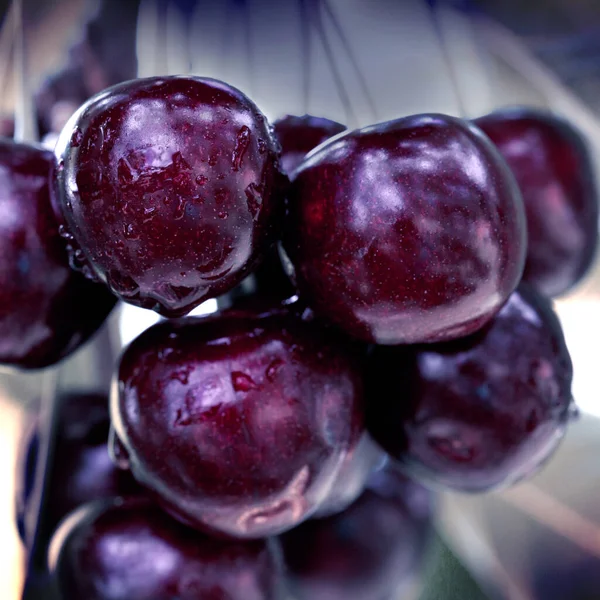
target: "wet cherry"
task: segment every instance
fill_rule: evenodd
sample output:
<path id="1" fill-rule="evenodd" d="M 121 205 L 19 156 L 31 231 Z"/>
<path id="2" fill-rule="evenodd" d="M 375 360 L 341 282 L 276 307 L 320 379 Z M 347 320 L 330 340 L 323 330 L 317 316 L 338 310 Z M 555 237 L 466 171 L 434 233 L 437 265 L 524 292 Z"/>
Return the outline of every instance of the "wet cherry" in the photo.
<path id="1" fill-rule="evenodd" d="M 378 347 L 371 356 L 368 380 L 368 426 L 375 439 L 395 458 L 420 479 L 466 491 L 479 492 L 510 485 L 535 473 L 558 446 L 573 410 L 571 393 L 572 365 L 559 322 L 548 301 L 523 283 L 488 328 L 468 338 L 450 343 L 411 349 Z"/>
<path id="2" fill-rule="evenodd" d="M 513 109 L 499 111 L 478 119 L 474 122 L 490 137 L 506 160 L 514 174 L 523 196 L 527 216 L 528 234 L 528 247 L 524 279 L 549 296 L 557 296 L 571 289 L 586 274 L 594 259 L 598 238 L 598 194 L 591 155 L 584 138 L 573 126 L 553 114 L 531 109 Z"/>
<path id="3" fill-rule="evenodd" d="M 282 536 L 282 544 L 292 592 L 297 600 L 380 600 L 403 597 L 417 580 L 420 573 L 431 528 L 431 494 L 417 483 L 410 481 L 392 468 L 386 468 L 372 476 L 367 489 L 358 500 L 342 513 L 326 519 L 311 520 Z"/>
<path id="4" fill-rule="evenodd" d="M 328 119 L 308 115 L 298 116 L 287 115 L 273 123 L 274 132 L 282 148 L 281 157 L 281 164 L 286 173 L 291 174 L 302 161 L 306 154 L 328 139 L 340 133 L 346 129 L 344 125 Z"/>
<path id="5" fill-rule="evenodd" d="M 120 362 L 117 391 L 112 398 L 111 413 L 119 444 L 116 451 L 122 465 L 127 460 L 136 479 L 155 492 L 162 506 L 188 524 L 213 533 L 242 538 L 257 538 L 281 533 L 309 517 L 327 497 L 345 457 L 359 441 L 363 433 L 362 385 L 362 355 L 349 341 L 298 316 L 289 308 L 267 312 L 233 311 L 204 318 L 191 318 L 159 324 L 143 333 L 126 350 Z"/>
<path id="6" fill-rule="evenodd" d="M 98 329 L 114 306 L 116 299 L 102 286 L 92 283 L 70 269 L 64 240 L 59 234 L 59 226 L 55 218 L 50 201 L 50 186 L 54 165 L 53 155 L 38 147 L 20 144 L 4 139 L 0 143 L 0 363 L 25 368 L 41 368 L 55 363 L 74 351 Z"/>
<path id="7" fill-rule="evenodd" d="M 226 542 L 213 539 L 181 525 L 146 500 L 129 500 L 87 505 L 70 517 L 59 529 L 51 545 L 50 562 L 63 600 L 208 600 L 281 600 L 284 596 L 282 588 L 283 583 L 279 548 L 275 540 L 265 541 Z"/>
<path id="8" fill-rule="evenodd" d="M 316 312 L 327 317 L 349 333 L 364 340 L 384 344 L 431 342 L 457 338 L 478 330 L 496 314 L 521 278 L 526 247 L 525 220 L 522 200 L 508 167 L 488 139 L 476 128 L 463 120 L 441 115 L 418 115 L 343 134 L 312 153 L 295 172 L 290 194 L 288 229 L 285 247 L 295 268 L 298 287 Z"/>
<path id="9" fill-rule="evenodd" d="M 125 301 L 171 316 L 182 316 L 206 299 L 229 291 L 251 271 L 269 245 L 279 210 L 281 176 L 278 160 L 278 147 L 271 134 L 270 127 L 256 106 L 238 90 L 216 80 L 193 77 L 165 77 L 134 80 L 108 89 L 82 107 L 61 134 L 56 150 L 65 167 L 59 171 L 61 206 L 69 228 L 93 272 Z"/>

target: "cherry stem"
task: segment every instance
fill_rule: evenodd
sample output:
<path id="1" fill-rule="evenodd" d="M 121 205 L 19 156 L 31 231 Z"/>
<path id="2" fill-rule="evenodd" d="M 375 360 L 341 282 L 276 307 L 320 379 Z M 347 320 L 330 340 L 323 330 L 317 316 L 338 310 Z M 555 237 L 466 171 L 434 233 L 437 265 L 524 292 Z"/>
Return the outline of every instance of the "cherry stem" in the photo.
<path id="1" fill-rule="evenodd" d="M 25 29 L 23 11 L 23 0 L 13 0 L 11 7 L 14 30 L 15 49 L 14 60 L 15 104 L 15 131 L 14 140 L 21 142 L 39 142 L 39 135 L 31 92 L 29 87 Z"/>
<path id="2" fill-rule="evenodd" d="M 338 19 L 328 0 L 321 0 L 324 11 L 329 18 L 338 36 L 352 66 L 364 95 L 368 106 L 374 120 L 378 121 L 378 113 L 369 87 L 359 67 L 354 53 L 348 39 L 339 23 Z"/>
<path id="3" fill-rule="evenodd" d="M 457 72 L 456 66 L 449 50 L 444 31 L 443 20 L 440 14 L 440 9 L 438 0 L 426 0 L 441 54 L 446 70 L 448 74 L 460 117 L 467 118 L 468 114 L 459 82 Z"/>
<path id="4" fill-rule="evenodd" d="M 324 21 L 322 16 L 320 0 L 301 0 L 308 3 L 307 11 L 309 18 L 317 31 L 334 81 L 345 112 L 348 125 L 352 127 L 356 126 L 358 122 L 350 98 L 334 56 L 333 49 L 327 36 Z"/>
<path id="5" fill-rule="evenodd" d="M 312 57 L 311 53 L 312 49 L 310 19 L 307 4 L 305 0 L 300 0 L 299 5 L 301 20 L 301 39 L 303 59 L 302 68 L 302 73 L 303 105 L 305 114 L 309 114 L 310 80 L 310 74 L 312 61 Z"/>

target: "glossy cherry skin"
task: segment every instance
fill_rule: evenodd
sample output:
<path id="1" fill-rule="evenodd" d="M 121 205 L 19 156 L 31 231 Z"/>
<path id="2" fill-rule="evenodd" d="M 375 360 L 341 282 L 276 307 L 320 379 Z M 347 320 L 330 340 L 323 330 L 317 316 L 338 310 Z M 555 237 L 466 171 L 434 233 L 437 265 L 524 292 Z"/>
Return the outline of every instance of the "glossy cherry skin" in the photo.
<path id="1" fill-rule="evenodd" d="M 290 195 L 286 250 L 295 268 L 298 288 L 315 311 L 356 337 L 380 344 L 399 344 L 440 341 L 456 338 L 476 331 L 494 316 L 520 281 L 526 248 L 525 219 L 522 201 L 515 182 L 502 158 L 480 131 L 465 121 L 442 115 L 418 115 L 343 134 L 312 152 L 294 174 Z"/>
<path id="2" fill-rule="evenodd" d="M 130 500 L 90 504 L 79 510 L 62 525 L 51 544 L 50 561 L 63 600 L 213 600 L 278 600 L 282 599 L 282 573 L 279 547 L 275 540 L 267 541 L 261 540 L 240 542 L 220 541 L 185 527 L 172 519 L 147 500 Z"/>
<path id="3" fill-rule="evenodd" d="M 38 147 L 14 143 L 0 138 L 0 363 L 28 369 L 41 368 L 55 363 L 73 352 L 98 329 L 114 306 L 116 299 L 102 286 L 92 283 L 70 269 L 64 242 L 61 238 L 50 200 L 50 184 L 54 168 L 53 154 Z"/>
<path id="4" fill-rule="evenodd" d="M 292 592 L 296 600 L 386 600 L 405 597 L 401 592 L 415 583 L 420 573 L 431 528 L 430 518 L 431 508 L 430 493 L 420 485 L 407 479 L 398 472 L 388 468 L 374 475 L 362 496 L 344 512 L 330 518 L 310 520 L 282 536 L 282 544 Z"/>
<path id="5" fill-rule="evenodd" d="M 591 156 L 585 140 L 577 130 L 564 120 L 550 113 L 529 109 L 501 110 L 474 121 L 495 144 L 512 170 L 522 193 L 527 215 L 528 235 L 528 249 L 523 279 L 548 296 L 558 296 L 570 290 L 586 274 L 594 259 L 598 240 L 598 193 Z"/>
<path id="6" fill-rule="evenodd" d="M 121 299 L 171 317 L 184 315 L 207 298 L 215 297 L 234 287 L 251 271 L 267 248 L 278 217 L 282 176 L 279 170 L 278 149 L 265 118 L 255 105 L 238 90 L 216 80 L 190 77 L 136 79 L 110 88 L 83 106 L 61 133 L 56 150 L 63 166 L 58 170 L 62 210 L 70 231 L 96 276 L 105 281 Z"/>
<path id="7" fill-rule="evenodd" d="M 111 415 L 120 444 L 115 451 L 120 458 L 127 457 L 135 478 L 155 493 L 163 507 L 190 525 L 220 535 L 241 538 L 265 537 L 285 531 L 309 517 L 327 497 L 345 457 L 359 441 L 363 431 L 362 380 L 362 353 L 348 341 L 311 322 L 304 321 L 289 308 L 268 312 L 232 311 L 203 318 L 190 318 L 158 324 L 142 334 L 128 347 L 121 360 L 116 393 L 112 396 Z"/>
<path id="8" fill-rule="evenodd" d="M 368 381 L 368 425 L 374 437 L 390 455 L 402 462 L 408 470 L 421 479 L 468 492 L 481 492 L 510 485 L 534 474 L 552 454 L 561 440 L 574 409 L 571 396 L 572 366 L 559 321 L 547 300 L 523 283 L 488 327 L 470 338 L 436 346 L 425 346 L 419 349 L 378 348 L 371 354 Z"/>
<path id="9" fill-rule="evenodd" d="M 274 132 L 282 148 L 281 157 L 281 164 L 286 173 L 291 174 L 303 160 L 306 154 L 328 139 L 346 130 L 345 126 L 337 122 L 327 119 L 308 115 L 298 116 L 287 115 L 273 123 Z"/>
<path id="10" fill-rule="evenodd" d="M 108 442 L 110 425 L 108 396 L 98 393 L 73 392 L 57 400 L 60 404 L 48 491 L 44 506 L 44 530 L 41 535 L 49 540 L 60 521 L 68 514 L 83 504 L 99 499 L 142 494 L 142 489 L 130 474 L 117 468 L 112 461 L 108 451 Z M 25 542 L 25 516 L 29 510 L 36 510 L 30 505 L 32 485 L 35 480 L 39 437 L 39 426 L 36 420 L 32 427 L 28 428 L 24 446 L 24 453 L 19 461 L 17 476 L 17 521 Z"/>

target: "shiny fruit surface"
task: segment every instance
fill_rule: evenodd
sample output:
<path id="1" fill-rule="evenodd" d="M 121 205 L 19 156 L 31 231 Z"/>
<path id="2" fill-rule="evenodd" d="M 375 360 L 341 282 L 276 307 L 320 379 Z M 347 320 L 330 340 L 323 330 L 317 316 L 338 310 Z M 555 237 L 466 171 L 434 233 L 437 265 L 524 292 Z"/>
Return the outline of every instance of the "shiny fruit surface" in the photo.
<path id="1" fill-rule="evenodd" d="M 59 226 L 53 211 L 50 198 L 50 188 L 54 171 L 54 159 L 51 153 L 36 146 L 14 143 L 6 138 L 0 140 L 0 364 L 29 369 L 42 368 L 53 364 L 72 353 L 99 328 L 114 306 L 116 299 L 102 286 L 92 283 L 70 269 L 65 244 L 59 233 Z"/>
<path id="2" fill-rule="evenodd" d="M 282 600 L 282 578 L 279 550 L 275 541 L 226 542 L 213 539 L 185 527 L 173 520 L 148 501 L 130 500 L 87 505 L 72 515 L 61 527 L 52 543 L 50 556 L 51 568 L 55 574 L 62 599 L 72 600 L 181 600 Z"/>
<path id="3" fill-rule="evenodd" d="M 288 225 L 285 248 L 295 268 L 298 287 L 316 313 L 326 317 L 348 333 L 366 341 L 389 345 L 442 341 L 465 336 L 484 326 L 498 311 L 521 279 L 526 249 L 526 226 L 523 204 L 515 180 L 497 150 L 477 128 L 461 119 L 436 114 L 412 116 L 340 135 L 310 154 L 295 172 L 290 192 Z"/>
<path id="4" fill-rule="evenodd" d="M 213 534 L 242 538 L 264 537 L 285 531 L 309 517 L 327 497 L 344 460 L 363 435 L 362 375 L 363 355 L 348 340 L 312 322 L 307 322 L 286 307 L 268 312 L 232 311 L 203 318 L 190 318 L 157 324 L 137 338 L 123 354 L 110 410 L 117 436 L 115 454 L 122 466 L 128 464 L 137 480 L 153 491 L 163 507 L 184 522 Z"/>
<path id="5" fill-rule="evenodd" d="M 498 111 L 474 121 L 478 125 L 495 144 L 512 170 L 522 193 L 527 215 L 528 235 L 528 250 L 523 279 L 546 295 L 557 296 L 566 292 L 579 282 L 589 269 L 595 256 L 598 239 L 598 205 L 599 197 L 591 154 L 583 137 L 573 126 L 555 115 L 531 109 L 514 109 Z"/>
<path id="6" fill-rule="evenodd" d="M 184 315 L 207 298 L 215 297 L 235 287 L 252 269 L 269 247 L 279 211 L 282 176 L 279 170 L 278 148 L 266 119 L 250 99 L 237 90 L 216 80 L 190 77 L 136 79 L 110 88 L 85 104 L 64 129 L 57 145 L 62 212 L 88 271 L 106 282 L 121 299 L 171 317 Z"/>
<path id="7" fill-rule="evenodd" d="M 522 284 L 487 328 L 468 338 L 444 344 L 409 349 L 395 348 L 377 348 L 370 357 L 368 393 L 368 425 L 376 441 L 419 479 L 469 492 L 481 492 L 510 485 L 532 475 L 547 461 L 559 444 L 573 411 L 571 391 L 572 365 L 560 324 L 548 301 L 526 284 Z"/>

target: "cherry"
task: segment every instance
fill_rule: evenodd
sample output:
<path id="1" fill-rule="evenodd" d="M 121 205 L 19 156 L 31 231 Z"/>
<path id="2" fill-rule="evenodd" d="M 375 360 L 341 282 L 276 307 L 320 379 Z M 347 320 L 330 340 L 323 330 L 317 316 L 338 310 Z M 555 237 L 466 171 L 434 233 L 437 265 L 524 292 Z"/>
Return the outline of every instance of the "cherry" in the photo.
<path id="1" fill-rule="evenodd" d="M 570 290 L 586 274 L 594 259 L 598 238 L 598 196 L 592 160 L 585 140 L 577 130 L 564 120 L 552 114 L 531 109 L 505 109 L 478 119 L 474 121 L 494 142 L 514 173 L 522 193 L 526 210 L 529 239 L 524 279 L 549 296 L 558 296 Z"/>
<path id="2" fill-rule="evenodd" d="M 431 501 L 429 492 L 416 483 L 408 480 L 391 467 L 374 474 L 367 489 L 357 501 L 344 512 L 326 519 L 311 520 L 282 536 L 282 544 L 292 592 L 297 600 L 380 600 L 403 597 L 418 576 L 421 569 L 430 532 Z"/>
<path id="3" fill-rule="evenodd" d="M 360 348 L 311 321 L 305 321 L 289 307 L 265 312 L 234 310 L 201 318 L 189 318 L 157 324 L 138 337 L 123 354 L 118 373 L 118 392 L 112 396 L 111 414 L 118 441 L 114 452 L 120 464 L 129 465 L 136 479 L 155 493 L 163 507 L 185 523 L 214 534 L 242 538 L 264 537 L 285 531 L 309 517 L 327 497 L 345 457 L 358 444 L 363 433 L 362 384 L 362 357 Z"/>
<path id="4" fill-rule="evenodd" d="M 54 168 L 53 154 L 40 148 L 0 139 L 0 297 L 0 363 L 29 369 L 46 367 L 57 362 L 74 351 L 98 329 L 114 306 L 116 299 L 102 286 L 96 285 L 70 269 L 67 254 L 50 201 L 50 182 Z"/>
<path id="5" fill-rule="evenodd" d="M 494 316 L 518 283 L 522 273 L 526 245 L 524 209 L 516 184 L 502 158 L 479 130 L 465 121 L 442 115 L 418 115 L 346 133 L 326 143 L 308 157 L 295 172 L 290 194 L 288 232 L 285 247 L 295 267 L 298 287 L 314 310 L 356 337 L 381 344 L 397 344 L 440 341 L 460 337 L 476 331 Z"/>
<path id="6" fill-rule="evenodd" d="M 331 120 L 305 115 L 301 117 L 289 115 L 273 123 L 274 132 L 281 146 L 281 164 L 284 171 L 289 174 L 296 168 L 308 152 L 332 136 L 346 130 L 345 126 Z M 254 279 L 258 293 L 262 296 L 271 298 L 275 300 L 282 300 L 295 294 L 296 290 L 282 264 L 278 249 L 275 245 L 267 254 L 265 258 L 254 273 Z"/>
<path id="7" fill-rule="evenodd" d="M 86 505 L 70 517 L 59 529 L 51 545 L 50 562 L 63 600 L 225 600 L 279 600 L 283 597 L 280 552 L 275 540 L 263 541 L 228 542 L 216 540 L 184 527 L 171 519 L 147 500 L 130 500 Z"/>
<path id="8" fill-rule="evenodd" d="M 382 447 L 420 479 L 470 492 L 479 492 L 507 486 L 533 474 L 552 454 L 562 438 L 573 409 L 571 393 L 572 365 L 559 322 L 548 301 L 523 283 L 490 325 L 472 337 L 450 343 L 413 349 L 397 348 L 378 348 L 371 354 L 368 381 L 368 424 L 371 432 Z"/>
<path id="9" fill-rule="evenodd" d="M 57 399 L 60 407 L 56 428 L 56 436 L 48 492 L 44 506 L 44 531 L 42 535 L 48 540 L 62 519 L 79 506 L 94 500 L 141 493 L 141 489 L 129 473 L 120 470 L 114 465 L 108 452 L 108 441 L 110 422 L 107 395 L 96 393 L 74 392 Z M 39 428 L 37 419 L 28 427 L 17 473 L 17 520 L 19 529 L 25 542 L 25 515 L 36 507 L 30 506 L 30 497 L 35 477 L 39 438 Z"/>
<path id="10" fill-rule="evenodd" d="M 385 461 L 385 456 L 380 449 L 366 432 L 360 441 L 346 457 L 336 478 L 334 485 L 327 498 L 315 513 L 314 517 L 326 517 L 342 511 L 349 507 L 362 493 L 369 476 Z"/>
<path id="11" fill-rule="evenodd" d="M 62 209 L 69 228 L 96 276 L 105 281 L 118 296 L 130 303 L 155 310 L 166 316 L 182 316 L 206 299 L 229 291 L 251 271 L 267 248 L 279 208 L 279 188 L 282 176 L 278 169 L 277 145 L 271 135 L 270 127 L 256 106 L 238 90 L 216 80 L 190 77 L 137 79 L 108 89 L 84 105 L 61 134 L 56 150 L 63 162 L 59 174 Z"/>
<path id="12" fill-rule="evenodd" d="M 298 116 L 287 115 L 273 123 L 274 132 L 282 147 L 281 160 L 282 167 L 286 173 L 291 174 L 303 160 L 306 154 L 328 139 L 342 132 L 347 128 L 343 125 L 328 119 L 308 115 Z"/>

